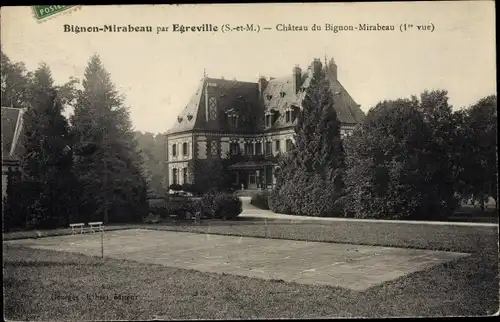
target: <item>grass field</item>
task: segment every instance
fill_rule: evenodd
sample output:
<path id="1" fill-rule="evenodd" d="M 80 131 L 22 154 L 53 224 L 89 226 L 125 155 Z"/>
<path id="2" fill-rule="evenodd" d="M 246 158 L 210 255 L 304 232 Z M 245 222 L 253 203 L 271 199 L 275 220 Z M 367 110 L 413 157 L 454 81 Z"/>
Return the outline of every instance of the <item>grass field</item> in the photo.
<path id="1" fill-rule="evenodd" d="M 94 258 L 75 254 L 10 246 L 4 248 L 5 318 L 19 320 L 66 320 L 149 319 L 156 315 L 163 319 L 264 318 L 352 317 L 482 315 L 494 313 L 498 308 L 498 269 L 496 261 L 498 255 L 494 249 L 488 249 L 458 261 L 445 264 L 386 283 L 360 293 L 340 288 L 294 284 L 228 275 L 210 274 L 155 265 L 148 265 L 130 261 Z"/>
<path id="2" fill-rule="evenodd" d="M 378 222 L 312 222 L 302 221 L 298 222 L 282 221 L 269 221 L 238 220 L 234 221 L 206 221 L 199 225 L 181 223 L 175 224 L 162 224 L 143 226 L 152 229 L 175 231 L 254 237 L 310 241 L 332 242 L 339 243 L 410 248 L 465 252 L 473 252 L 487 248 L 497 248 L 498 232 L 498 226 L 477 226 L 473 227 L 465 226 L 396 223 Z"/>
<path id="3" fill-rule="evenodd" d="M 415 225 L 333 223 L 328 225 L 308 223 L 295 224 L 279 222 L 271 223 L 238 221 L 213 223 L 199 226 L 182 224 L 174 225 L 149 226 L 158 229 L 217 233 L 243 236 L 274 237 L 309 240 L 449 250 L 471 252 L 472 256 L 444 264 L 394 280 L 361 292 L 357 292 L 335 287 L 303 285 L 228 275 L 212 274 L 121 260 L 92 258 L 76 254 L 4 245 L 5 318 L 19 320 L 63 320 L 150 319 L 156 316 L 162 319 L 277 318 L 418 316 L 493 315 L 498 309 L 498 229 L 494 227 L 462 227 Z"/>
<path id="4" fill-rule="evenodd" d="M 204 221 L 200 224 L 195 225 L 189 222 L 153 224 L 127 224 L 106 226 L 106 231 L 123 229 L 144 228 L 149 229 L 240 236 L 328 242 L 383 246 L 466 252 L 473 252 L 490 247 L 497 247 L 498 233 L 498 225 L 489 227 L 485 226 L 433 225 L 422 224 L 392 223 L 378 221 L 368 222 L 326 222 L 279 220 L 268 220 L 267 223 L 260 219 L 239 218 L 235 220 L 221 221 L 214 220 Z M 38 236 L 54 236 L 71 234 L 71 229 L 55 229 L 42 231 L 22 231 L 3 234 L 3 240 L 34 238 Z"/>

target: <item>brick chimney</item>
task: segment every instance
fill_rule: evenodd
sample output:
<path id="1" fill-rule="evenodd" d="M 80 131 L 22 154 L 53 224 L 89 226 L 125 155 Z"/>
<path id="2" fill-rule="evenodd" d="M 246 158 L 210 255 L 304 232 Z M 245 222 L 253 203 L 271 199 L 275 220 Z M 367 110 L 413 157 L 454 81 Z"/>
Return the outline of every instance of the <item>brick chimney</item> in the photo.
<path id="1" fill-rule="evenodd" d="M 321 72 L 322 66 L 321 60 L 319 58 L 315 58 L 313 61 L 312 65 L 313 75 L 314 77 L 318 77 L 319 76 Z"/>
<path id="2" fill-rule="evenodd" d="M 337 66 L 333 58 L 329 60 L 328 67 L 328 72 L 329 76 L 333 78 L 335 80 L 337 80 Z"/>
<path id="3" fill-rule="evenodd" d="M 259 95 L 262 99 L 263 96 L 263 93 L 268 83 L 267 79 L 263 76 L 260 76 L 258 81 Z"/>
<path id="4" fill-rule="evenodd" d="M 294 92 L 297 94 L 301 85 L 302 71 L 298 64 L 294 66 L 292 74 L 293 74 L 293 80 Z"/>

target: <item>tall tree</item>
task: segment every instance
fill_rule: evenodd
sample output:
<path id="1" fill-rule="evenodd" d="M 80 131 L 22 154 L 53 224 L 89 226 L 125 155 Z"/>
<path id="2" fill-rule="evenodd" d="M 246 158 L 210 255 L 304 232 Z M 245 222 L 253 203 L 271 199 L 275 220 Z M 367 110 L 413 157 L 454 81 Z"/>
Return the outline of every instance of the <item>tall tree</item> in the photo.
<path id="1" fill-rule="evenodd" d="M 484 208 L 484 201 L 489 197 L 493 197 L 497 203 L 497 177 L 498 173 L 497 160 L 497 99 L 495 94 L 481 99 L 474 105 L 466 109 L 461 110 L 455 113 L 456 119 L 458 124 L 457 129 L 456 152 L 455 157 L 459 162 L 459 167 L 458 175 L 461 185 L 459 191 L 464 198 L 468 198 L 472 197 L 480 202 L 482 211 Z"/>
<path id="2" fill-rule="evenodd" d="M 27 93 L 28 107 L 23 116 L 23 132 L 21 139 L 23 157 L 21 163 L 26 194 L 25 200 L 29 210 L 29 223 L 36 227 L 53 227 L 63 224 L 67 224 L 73 211 L 73 188 L 75 183 L 72 179 L 72 157 L 70 149 L 71 141 L 67 120 L 62 114 L 62 108 L 48 65 L 43 64 L 35 71 Z"/>
<path id="3" fill-rule="evenodd" d="M 423 147 L 425 154 L 421 155 L 425 158 L 425 171 L 427 189 L 424 192 L 430 196 L 426 200 L 434 200 L 429 206 L 428 212 L 437 211 L 441 211 L 445 217 L 457 208 L 458 202 L 456 195 L 456 170 L 458 166 L 458 161 L 454 156 L 454 147 L 456 131 L 456 122 L 452 111 L 452 107 L 448 102 L 448 92 L 444 90 L 436 90 L 421 92 L 418 109 L 422 116 L 427 130 L 428 138 L 425 145 Z M 439 196 L 439 201 L 430 197 L 432 196 Z M 440 205 L 433 205 L 434 201 Z M 416 98 L 412 99 L 417 102 Z"/>
<path id="4" fill-rule="evenodd" d="M 329 216 L 340 215 L 337 202 L 342 195 L 344 187 L 342 177 L 342 173 L 344 169 L 344 153 L 340 136 L 340 124 L 333 106 L 333 95 L 329 86 L 329 82 L 323 72 L 319 77 L 315 78 L 303 103 L 303 108 L 299 114 L 295 132 L 295 144 L 290 153 L 285 156 L 280 163 L 280 168 L 276 175 L 277 181 L 276 186 L 270 197 L 270 207 L 273 211 L 300 215 L 321 216 Z"/>
<path id="5" fill-rule="evenodd" d="M 27 107 L 28 102 L 27 95 L 30 85 L 30 79 L 32 75 L 27 70 L 24 64 L 19 62 L 17 63 L 12 62 L 2 50 L 1 53 L 1 105 L 5 106 L 18 108 Z"/>
<path id="6" fill-rule="evenodd" d="M 346 204 L 350 212 L 357 217 L 430 219 L 447 216 L 458 206 L 454 193 L 454 180 L 453 144 L 454 127 L 451 109 L 447 102 L 446 91 L 423 92 L 420 101 L 414 96 L 411 100 L 403 99 L 382 102 L 370 111 L 361 127 L 355 131 L 353 136 L 346 140 L 347 169 L 346 180 L 348 191 Z"/>
<path id="7" fill-rule="evenodd" d="M 147 187 L 142 168 L 142 161 L 133 132 L 128 109 L 123 103 L 123 97 L 116 91 L 109 74 L 104 68 L 98 55 L 94 55 L 90 59 L 86 68 L 82 84 L 83 88 L 77 95 L 74 114 L 71 120 L 77 147 L 94 146 L 94 153 L 77 156 L 75 169 L 83 190 L 81 204 L 85 213 L 92 218 L 99 218 L 105 221 L 126 221 L 141 218 L 147 206 L 146 198 L 147 194 Z"/>

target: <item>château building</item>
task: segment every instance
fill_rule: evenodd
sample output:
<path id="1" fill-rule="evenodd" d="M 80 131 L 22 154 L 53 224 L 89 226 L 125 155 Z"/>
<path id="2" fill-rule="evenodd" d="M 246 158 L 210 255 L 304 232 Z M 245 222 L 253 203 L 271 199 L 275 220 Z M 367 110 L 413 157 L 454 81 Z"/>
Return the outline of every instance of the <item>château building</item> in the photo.
<path id="1" fill-rule="evenodd" d="M 333 59 L 323 65 L 320 59 L 314 59 L 311 65 L 304 71 L 297 64 L 289 75 L 277 78 L 260 77 L 257 83 L 205 77 L 201 80 L 197 90 L 166 135 L 166 183 L 171 184 L 193 183 L 195 179 L 193 171 L 190 167 L 190 160 L 206 160 L 224 158 L 227 154 L 248 156 L 247 160 L 231 165 L 230 169 L 235 172 L 235 184 L 246 189 L 270 188 L 275 184 L 274 170 L 276 165 L 269 156 L 287 152 L 292 147 L 294 131 L 298 114 L 312 78 L 324 70 L 329 81 L 334 98 L 334 107 L 341 125 L 341 136 L 350 135 L 356 124 L 362 121 L 365 115 L 358 105 L 337 79 L 337 66 Z"/>

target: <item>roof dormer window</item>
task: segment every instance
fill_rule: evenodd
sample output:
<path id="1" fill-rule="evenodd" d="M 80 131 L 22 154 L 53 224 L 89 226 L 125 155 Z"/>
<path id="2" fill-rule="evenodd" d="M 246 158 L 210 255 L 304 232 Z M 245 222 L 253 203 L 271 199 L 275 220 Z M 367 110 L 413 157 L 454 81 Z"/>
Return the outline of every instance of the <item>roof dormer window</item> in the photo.
<path id="1" fill-rule="evenodd" d="M 293 105 L 291 108 L 291 122 L 294 122 L 298 115 L 300 111 L 300 108 L 297 106 Z"/>
<path id="2" fill-rule="evenodd" d="M 188 114 L 187 117 L 188 121 L 190 121 L 193 117 L 193 115 L 192 114 Z"/>
<path id="3" fill-rule="evenodd" d="M 269 109 L 271 110 L 266 111 L 265 116 L 265 126 L 267 127 L 271 127 L 276 120 L 278 112 L 278 111 L 274 109 Z"/>
<path id="4" fill-rule="evenodd" d="M 273 115 L 269 114 L 265 116 L 265 126 L 267 127 L 271 127 L 272 125 L 272 116 Z"/>
<path id="5" fill-rule="evenodd" d="M 228 118 L 229 127 L 232 129 L 237 129 L 238 127 L 238 116 L 236 115 L 229 115 Z"/>
<path id="6" fill-rule="evenodd" d="M 184 120 L 183 119 L 180 115 L 177 119 L 178 123 L 180 123 Z"/>
<path id="7" fill-rule="evenodd" d="M 282 91 L 281 90 L 280 95 L 282 98 L 286 95 L 286 92 Z"/>
<path id="8" fill-rule="evenodd" d="M 272 95 L 270 94 L 269 94 L 266 96 L 268 100 L 271 100 L 272 99 Z"/>

